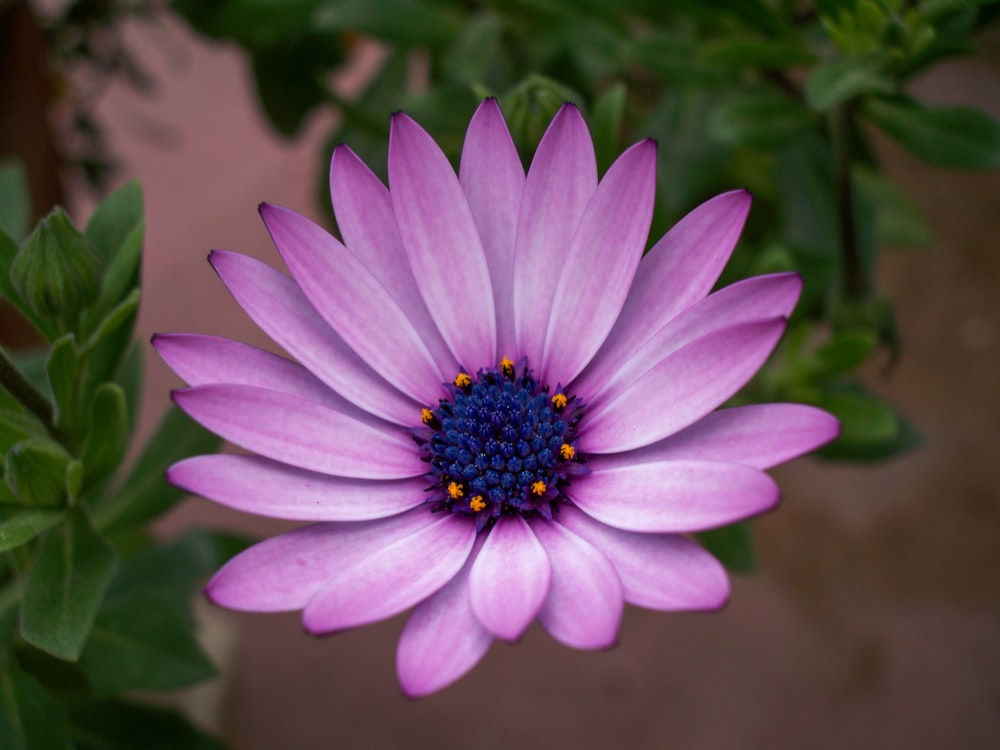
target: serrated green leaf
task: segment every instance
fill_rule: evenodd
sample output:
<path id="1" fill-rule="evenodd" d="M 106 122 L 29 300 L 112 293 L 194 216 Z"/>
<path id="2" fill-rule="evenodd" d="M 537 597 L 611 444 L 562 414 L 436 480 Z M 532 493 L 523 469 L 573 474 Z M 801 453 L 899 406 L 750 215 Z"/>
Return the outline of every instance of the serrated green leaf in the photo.
<path id="1" fill-rule="evenodd" d="M 784 144 L 802 132 L 817 124 L 817 118 L 797 102 L 788 97 L 769 90 L 738 94 L 716 108 L 708 120 L 709 133 L 717 140 L 725 145 L 758 148 L 773 148 Z"/>
<path id="2" fill-rule="evenodd" d="M 65 515 L 64 511 L 58 510 L 24 510 L 0 509 L 0 552 L 10 550 L 27 542 L 51 528 L 61 521 Z"/>
<path id="3" fill-rule="evenodd" d="M 184 493 L 166 483 L 164 473 L 169 466 L 182 458 L 201 453 L 210 453 L 218 447 L 220 439 L 195 423 L 174 406 L 165 415 L 153 436 L 146 445 L 121 488 L 100 502 L 94 510 L 95 521 L 100 528 L 107 529 L 124 524 L 145 523 L 168 510 L 182 498 Z"/>
<path id="4" fill-rule="evenodd" d="M 99 695 L 131 690 L 169 690 L 197 683 L 215 675 L 215 669 L 194 638 L 186 613 L 173 596 L 153 590 L 139 590 L 127 596 L 109 597 L 99 612 L 79 663 Z"/>
<path id="5" fill-rule="evenodd" d="M 79 701 L 70 706 L 70 716 L 77 736 L 76 743 L 77 750 L 202 750 L 226 750 L 224 744 L 190 724 L 184 716 L 175 710 L 112 699 Z"/>
<path id="6" fill-rule="evenodd" d="M 46 363 L 46 374 L 53 405 L 53 419 L 56 425 L 75 435 L 78 419 L 79 384 L 79 357 L 76 346 L 75 336 L 71 332 L 61 337 L 54 343 Z"/>
<path id="7" fill-rule="evenodd" d="M 885 62 L 881 54 L 875 54 L 837 60 L 824 63 L 813 69 L 806 82 L 805 89 L 806 100 L 809 107 L 818 112 L 823 112 L 849 99 L 872 94 L 886 94 L 893 93 L 897 87 L 895 80 L 885 69 Z"/>
<path id="8" fill-rule="evenodd" d="M 871 99 L 864 110 L 865 114 L 901 145 L 919 158 L 928 163 L 949 168 L 974 170 L 1000 167 L 1000 123 L 978 110 L 962 107 L 926 108 L 913 101 L 901 100 Z"/>
<path id="9" fill-rule="evenodd" d="M 729 570 L 739 573 L 753 573 L 757 566 L 752 530 L 750 523 L 745 521 L 714 529 L 697 533 L 698 541 Z"/>
<path id="10" fill-rule="evenodd" d="M 74 750 L 68 720 L 62 705 L 54 699 L 31 677 L 23 672 L 17 664 L 6 658 L 0 658 L 0 746 L 5 750 Z"/>
<path id="11" fill-rule="evenodd" d="M 76 507 L 68 516 L 66 522 L 47 532 L 29 574 L 22 606 L 20 631 L 23 639 L 58 658 L 73 660 L 78 658 L 86 642 L 105 592 L 117 567 L 117 555 L 111 545 L 96 532 L 82 508 Z"/>
<path id="12" fill-rule="evenodd" d="M 601 173 L 607 170 L 621 151 L 620 146 L 625 108 L 627 90 L 624 83 L 618 82 L 610 87 L 595 100 L 591 117 L 594 145 L 599 169 Z"/>
<path id="13" fill-rule="evenodd" d="M 66 470 L 71 458 L 59 444 L 47 438 L 30 437 L 18 442 L 7 451 L 4 462 L 4 479 L 21 505 L 32 507 L 61 507 L 67 503 Z"/>
<path id="14" fill-rule="evenodd" d="M 30 198 L 27 181 L 22 167 L 18 162 L 4 158 L 0 163 L 0 230 L 5 232 L 16 241 L 22 239 L 26 233 L 30 216 Z"/>
<path id="15" fill-rule="evenodd" d="M 124 458 L 128 445 L 129 425 L 125 393 L 121 387 L 114 383 L 103 383 L 96 391 L 92 401 L 88 425 L 88 433 L 84 442 L 81 457 L 83 462 L 88 483 L 92 483 L 109 475 L 117 468 Z"/>

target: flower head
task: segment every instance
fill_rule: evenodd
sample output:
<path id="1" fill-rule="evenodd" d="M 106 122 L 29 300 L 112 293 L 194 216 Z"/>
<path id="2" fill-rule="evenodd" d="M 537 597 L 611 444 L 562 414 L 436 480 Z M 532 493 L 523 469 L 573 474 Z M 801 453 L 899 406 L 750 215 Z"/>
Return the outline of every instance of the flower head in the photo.
<path id="1" fill-rule="evenodd" d="M 838 423 L 823 411 L 791 403 L 717 409 L 760 368 L 781 335 L 802 285 L 795 273 L 755 277 L 709 294 L 740 233 L 751 199 L 743 190 L 724 194 L 695 209 L 643 256 L 653 208 L 656 145 L 647 139 L 626 150 L 599 182 L 592 143 L 579 111 L 568 103 L 554 116 L 526 176 L 496 101 L 486 100 L 469 124 L 458 176 L 431 138 L 403 113 L 391 121 L 388 190 L 345 145 L 334 151 L 329 182 L 342 242 L 295 212 L 265 203 L 260 211 L 292 278 L 244 255 L 215 251 L 210 261 L 240 305 L 297 362 L 233 341 L 192 334 L 157 335 L 153 343 L 188 385 L 173 397 L 190 416 L 251 454 L 194 456 L 170 468 L 170 482 L 225 505 L 267 516 L 317 522 L 257 544 L 229 562 L 208 584 L 207 595 L 221 606 L 254 611 L 302 610 L 306 629 L 318 635 L 370 623 L 414 607 L 399 641 L 396 667 L 406 694 L 426 695 L 458 679 L 479 661 L 495 638 L 516 641 L 536 618 L 556 640 L 579 649 L 601 649 L 615 644 L 624 603 L 660 610 L 711 610 L 724 605 L 730 588 L 721 564 L 682 534 L 736 522 L 774 507 L 779 490 L 763 470 L 811 450 L 836 435 Z"/>

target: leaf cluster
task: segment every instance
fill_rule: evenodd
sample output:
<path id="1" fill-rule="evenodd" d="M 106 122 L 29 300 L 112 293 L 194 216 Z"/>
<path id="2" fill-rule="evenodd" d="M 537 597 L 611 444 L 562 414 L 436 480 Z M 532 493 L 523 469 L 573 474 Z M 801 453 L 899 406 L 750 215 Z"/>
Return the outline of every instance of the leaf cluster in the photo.
<path id="1" fill-rule="evenodd" d="M 45 338 L 44 349 L 19 355 L 0 350 L 0 748 L 217 748 L 218 743 L 189 724 L 180 714 L 123 697 L 123 692 L 171 690 L 211 678 L 215 669 L 197 641 L 191 607 L 194 590 L 208 574 L 242 546 L 238 539 L 194 530 L 168 544 L 156 543 L 145 526 L 180 500 L 182 492 L 166 485 L 162 473 L 171 463 L 194 452 L 211 452 L 219 441 L 173 409 L 134 460 L 128 463 L 140 400 L 142 349 L 133 336 L 138 303 L 144 221 L 142 196 L 137 183 L 126 185 L 101 203 L 81 232 L 58 208 L 24 239 L 28 209 L 23 178 L 15 165 L 4 164 L 0 174 L 0 295 Z"/>

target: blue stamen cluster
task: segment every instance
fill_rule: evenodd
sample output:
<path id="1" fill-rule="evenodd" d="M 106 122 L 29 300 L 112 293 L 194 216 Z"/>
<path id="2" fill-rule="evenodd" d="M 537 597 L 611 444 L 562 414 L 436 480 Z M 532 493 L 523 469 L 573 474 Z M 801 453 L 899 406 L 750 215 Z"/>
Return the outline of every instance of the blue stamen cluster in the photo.
<path id="1" fill-rule="evenodd" d="M 581 456 L 576 450 L 574 433 L 582 408 L 578 400 L 561 393 L 550 394 L 548 387 L 539 384 L 523 361 L 516 367 L 506 359 L 499 368 L 481 369 L 474 378 L 463 373 L 448 387 L 451 397 L 440 401 L 436 409 L 424 411 L 424 429 L 416 431 L 425 459 L 429 462 L 430 501 L 437 509 L 474 515 L 480 531 L 504 514 L 519 513 L 527 518 L 536 513 L 550 520 L 556 504 L 566 499 L 563 493 L 572 476 L 585 472 Z"/>

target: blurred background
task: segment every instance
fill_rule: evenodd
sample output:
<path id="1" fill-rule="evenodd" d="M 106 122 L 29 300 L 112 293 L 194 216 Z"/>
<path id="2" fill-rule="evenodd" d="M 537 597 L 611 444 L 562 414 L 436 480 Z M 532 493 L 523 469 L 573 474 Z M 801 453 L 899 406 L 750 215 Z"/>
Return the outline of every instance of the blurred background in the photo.
<path id="1" fill-rule="evenodd" d="M 888 180 L 902 189 L 924 218 L 930 239 L 921 249 L 885 246 L 868 281 L 893 302 L 899 351 L 885 341 L 858 369 L 857 382 L 898 410 L 922 437 L 919 444 L 883 460 L 847 463 L 808 457 L 774 472 L 785 497 L 779 510 L 755 522 L 756 573 L 735 575 L 731 605 L 718 615 L 670 615 L 627 608 L 617 648 L 605 653 L 574 652 L 553 642 L 535 625 L 519 646 L 496 645 L 470 676 L 429 699 L 410 703 L 399 694 L 394 671 L 395 644 L 404 618 L 318 640 L 303 634 L 298 615 L 250 615 L 201 607 L 202 633 L 223 677 L 173 699 L 239 750 L 351 747 L 464 748 L 634 747 L 989 748 L 1000 746 L 1000 485 L 996 478 L 1000 440 L 1000 172 L 961 172 L 926 164 L 868 122 L 862 124 L 865 141 Z M 205 259 L 210 249 L 237 250 L 280 265 L 255 209 L 260 201 L 279 202 L 329 226 L 328 208 L 316 189 L 326 169 L 326 148 L 342 114 L 335 106 L 307 108 L 283 137 L 264 113 L 245 44 L 207 39 L 174 15 L 159 12 L 154 19 L 132 19 L 117 30 L 142 68 L 143 86 L 117 75 L 91 93 L 88 109 L 117 168 L 101 175 L 65 171 L 56 195 L 82 220 L 96 203 L 95 176 L 104 188 L 138 178 L 144 190 L 147 220 L 140 336 L 175 330 L 211 333 L 273 348 L 226 294 Z M 1000 38 L 994 24 L 974 37 L 979 53 L 914 72 L 904 90 L 929 107 L 971 106 L 1000 119 Z M 394 48 L 359 37 L 351 39 L 329 71 L 329 89 L 348 103 L 393 60 Z M 265 536 L 293 526 L 239 515 L 192 499 L 159 523 L 167 536 L 195 524 Z M 168 390 L 181 384 L 149 349 L 140 433 L 147 434 L 168 405 Z M 406 69 L 418 88 L 426 58 L 409 50 Z M 675 192 L 678 214 L 695 206 L 701 188 Z M 669 155 L 671 133 L 646 130 L 634 136 L 653 136 Z M 57 139 L 81 137 L 78 128 L 54 127 Z M 4 130 L 24 128 L 3 111 Z M 465 113 L 452 126 L 460 135 L 468 119 Z M 765 190 L 762 219 L 772 219 Z M 49 118 L 72 117 L 57 107 Z"/>

